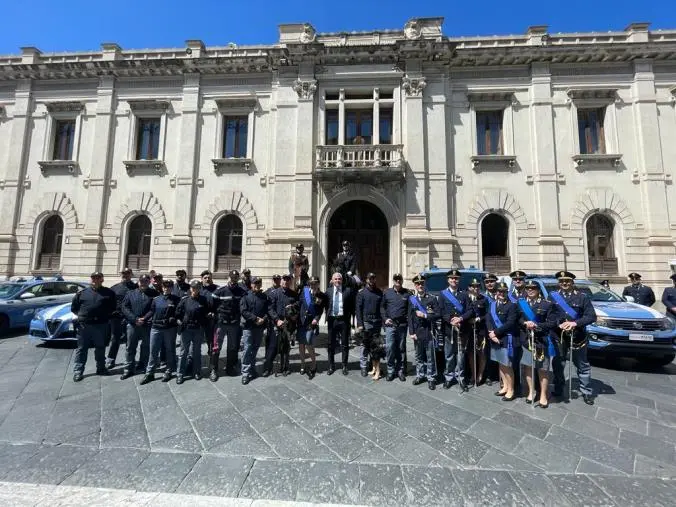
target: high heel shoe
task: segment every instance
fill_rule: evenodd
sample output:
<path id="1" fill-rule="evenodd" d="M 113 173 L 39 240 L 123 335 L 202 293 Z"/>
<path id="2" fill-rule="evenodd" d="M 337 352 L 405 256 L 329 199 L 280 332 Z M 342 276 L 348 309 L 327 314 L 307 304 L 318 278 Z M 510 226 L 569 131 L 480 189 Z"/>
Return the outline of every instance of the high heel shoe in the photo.
<path id="1" fill-rule="evenodd" d="M 516 399 L 516 395 L 514 394 L 510 397 L 504 396 L 500 399 L 503 401 L 508 402 L 513 401 Z"/>
<path id="2" fill-rule="evenodd" d="M 505 395 L 506 394 L 506 390 L 505 392 L 497 391 L 493 394 L 496 396 L 500 396 L 500 397 Z"/>

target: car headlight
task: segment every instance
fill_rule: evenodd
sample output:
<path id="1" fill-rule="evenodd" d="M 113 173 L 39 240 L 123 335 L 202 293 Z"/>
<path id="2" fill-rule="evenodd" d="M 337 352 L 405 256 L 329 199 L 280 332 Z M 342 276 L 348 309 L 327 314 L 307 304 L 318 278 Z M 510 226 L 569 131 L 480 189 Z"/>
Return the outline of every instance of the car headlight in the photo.
<path id="1" fill-rule="evenodd" d="M 668 331 L 672 330 L 676 327 L 674 323 L 671 319 L 667 318 L 662 318 L 664 319 L 660 319 L 660 329 Z"/>
<path id="2" fill-rule="evenodd" d="M 39 312 L 35 314 L 35 318 L 40 321 L 44 319 L 43 314 L 42 312 Z"/>
<path id="3" fill-rule="evenodd" d="M 602 327 L 609 327 L 609 322 L 607 318 L 597 318 L 597 319 L 594 324 L 595 326 Z"/>

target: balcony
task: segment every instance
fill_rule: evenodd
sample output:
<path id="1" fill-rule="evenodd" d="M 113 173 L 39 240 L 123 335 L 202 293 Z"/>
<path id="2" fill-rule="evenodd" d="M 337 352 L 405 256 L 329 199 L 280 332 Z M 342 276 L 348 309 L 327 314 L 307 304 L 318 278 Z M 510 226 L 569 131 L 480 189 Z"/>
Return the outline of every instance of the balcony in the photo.
<path id="1" fill-rule="evenodd" d="M 381 183 L 399 181 L 403 181 L 405 177 L 405 164 L 402 153 L 403 145 L 365 145 L 332 145 L 316 146 L 315 178 L 320 181 L 352 182 L 357 181 L 368 183 Z"/>

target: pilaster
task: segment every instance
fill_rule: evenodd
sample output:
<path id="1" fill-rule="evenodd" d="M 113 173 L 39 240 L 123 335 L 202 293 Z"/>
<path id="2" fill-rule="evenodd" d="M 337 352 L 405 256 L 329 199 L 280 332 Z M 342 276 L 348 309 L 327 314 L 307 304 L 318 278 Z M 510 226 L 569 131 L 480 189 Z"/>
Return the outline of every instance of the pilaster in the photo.
<path id="1" fill-rule="evenodd" d="M 295 156 L 296 162 L 296 172 L 294 186 L 294 230 L 304 229 L 307 235 L 312 235 L 312 199 L 313 191 L 312 182 L 314 158 L 313 139 L 313 134 L 315 130 L 314 121 L 314 100 L 317 83 L 314 77 L 314 66 L 310 65 L 305 68 L 301 66 L 299 77 L 294 84 L 294 90 L 298 96 L 298 101 L 296 131 L 296 140 L 297 144 Z"/>
<path id="2" fill-rule="evenodd" d="M 408 167 L 412 176 L 407 175 L 406 194 L 406 229 L 427 229 L 427 201 L 426 196 L 427 182 L 425 162 L 425 147 L 422 137 L 424 129 L 423 95 L 427 83 L 421 72 L 422 65 L 420 60 L 409 60 L 406 64 L 406 75 L 403 79 L 402 86 L 405 96 L 405 140 L 404 145 Z"/>

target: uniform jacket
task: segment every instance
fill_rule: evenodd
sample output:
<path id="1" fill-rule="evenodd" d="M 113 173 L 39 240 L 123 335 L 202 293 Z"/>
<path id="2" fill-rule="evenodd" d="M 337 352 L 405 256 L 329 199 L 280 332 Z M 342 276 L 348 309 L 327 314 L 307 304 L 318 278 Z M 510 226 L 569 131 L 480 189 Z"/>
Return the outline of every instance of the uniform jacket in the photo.
<path id="1" fill-rule="evenodd" d="M 239 284 L 244 290 L 248 292 L 251 291 L 251 278 L 245 279 L 244 278 L 240 280 Z"/>
<path id="2" fill-rule="evenodd" d="M 79 321 L 83 323 L 107 323 L 117 308 L 116 295 L 111 289 L 103 286 L 96 290 L 90 286 L 80 291 L 74 295 L 71 305 L 71 312 L 77 315 Z"/>
<path id="3" fill-rule="evenodd" d="M 122 317 L 121 306 L 124 299 L 127 293 L 138 288 L 138 284 L 130 280 L 131 281 L 122 281 L 115 284 L 111 286 L 111 290 L 115 293 L 116 297 L 117 308 L 113 315 L 115 317 Z"/>
<path id="4" fill-rule="evenodd" d="M 174 285 L 172 289 L 172 293 L 180 298 L 189 295 L 190 285 L 186 282 L 181 282 L 175 281 Z"/>
<path id="5" fill-rule="evenodd" d="M 350 315 L 350 303 L 353 298 L 353 290 L 345 285 L 341 285 L 342 298 L 343 302 L 343 319 L 347 320 Z M 326 289 L 327 301 L 327 306 L 326 310 L 327 314 L 327 317 L 329 317 L 331 313 L 333 305 L 333 296 L 335 288 L 332 284 Z"/>
<path id="6" fill-rule="evenodd" d="M 519 298 L 525 298 L 526 296 L 525 287 L 521 286 L 523 287 L 519 290 L 518 291 L 516 287 L 511 288 L 509 292 L 508 297 L 511 302 L 516 303 Z"/>
<path id="7" fill-rule="evenodd" d="M 122 313 L 129 324 L 135 327 L 137 319 L 145 316 L 150 310 L 153 299 L 159 295 L 155 289 L 149 287 L 146 289 L 137 289 L 128 293 L 122 304 Z M 147 325 L 149 322 L 145 321 Z"/>
<path id="8" fill-rule="evenodd" d="M 564 293 L 560 290 L 556 292 L 561 294 L 571 308 L 576 311 L 577 315 L 576 326 L 574 330 L 574 342 L 579 343 L 583 343 L 586 339 L 586 334 L 585 327 L 596 321 L 596 314 L 590 299 L 586 294 L 574 289 L 568 293 Z M 556 309 L 557 325 L 567 321 L 573 321 L 573 319 L 560 307 L 555 302 L 550 295 L 550 301 L 554 302 Z M 561 336 L 560 331 L 557 331 L 557 337 Z"/>
<path id="9" fill-rule="evenodd" d="M 501 347 L 508 347 L 508 335 L 511 334 L 513 338 L 513 347 L 517 346 L 519 342 L 519 329 L 518 325 L 519 313 L 517 305 L 508 300 L 496 302 L 496 313 L 502 325 L 498 327 L 491 314 L 491 308 L 489 304 L 486 320 L 487 330 L 495 332 L 496 337 L 500 339 Z"/>
<path id="10" fill-rule="evenodd" d="M 285 319 L 287 306 L 292 305 L 297 305 L 298 301 L 298 294 L 294 291 L 288 288 L 280 288 L 272 293 L 271 297 L 269 297 L 270 303 L 270 309 L 269 313 L 273 321 L 281 320 Z"/>
<path id="11" fill-rule="evenodd" d="M 211 296 L 212 311 L 216 313 L 219 324 L 239 324 L 241 316 L 240 306 L 241 300 L 246 296 L 247 291 L 238 284 L 231 284 L 229 283 L 218 288 Z"/>
<path id="12" fill-rule="evenodd" d="M 357 325 L 363 328 L 365 323 L 376 325 L 378 327 L 382 326 L 382 321 L 381 306 L 383 298 L 383 293 L 380 289 L 376 287 L 373 289 L 366 287 L 358 293 L 356 303 L 356 313 Z"/>
<path id="13" fill-rule="evenodd" d="M 666 288 L 665 287 L 661 300 L 666 308 L 667 313 L 676 316 L 676 313 L 672 312 L 671 309 L 672 307 L 676 307 L 676 287 L 670 287 Z"/>
<path id="14" fill-rule="evenodd" d="M 318 290 L 317 293 L 313 294 L 310 288 L 304 288 L 300 292 L 299 302 L 300 306 L 299 321 L 300 325 L 304 327 L 309 327 L 313 320 L 319 321 L 323 312 L 327 308 L 328 302 L 328 298 L 325 293 Z M 305 289 L 310 290 L 310 297 L 312 301 L 313 311 L 310 311 L 310 306 L 306 300 L 305 293 Z"/>
<path id="15" fill-rule="evenodd" d="M 176 311 L 176 318 L 180 323 L 180 329 L 200 329 L 204 324 L 206 320 L 206 316 L 209 311 L 209 302 L 204 296 L 199 295 L 195 298 L 189 295 L 183 297 L 178 304 Z"/>
<path id="16" fill-rule="evenodd" d="M 381 313 L 383 321 L 389 319 L 393 320 L 394 326 L 402 326 L 407 325 L 408 316 L 409 298 L 412 294 L 410 291 L 402 287 L 400 291 L 396 291 L 393 287 L 384 290 L 381 306 Z"/>
<path id="17" fill-rule="evenodd" d="M 486 317 L 490 303 L 489 299 L 481 293 L 479 293 L 474 297 L 468 291 L 467 298 L 471 305 L 474 313 L 473 318 L 479 320 L 475 322 L 476 329 L 478 334 L 484 335 L 486 331 Z"/>
<path id="18" fill-rule="evenodd" d="M 177 326 L 176 312 L 180 299 L 176 296 L 172 294 L 166 295 L 163 294 L 153 299 L 151 305 L 150 310 L 145 316 L 146 321 L 151 321 L 151 327 L 157 329 L 168 329 Z"/>
<path id="19" fill-rule="evenodd" d="M 474 310 L 466 292 L 462 291 L 456 291 L 454 295 L 463 308 L 462 312 L 458 310 L 444 294 L 442 290 L 438 297 L 441 315 L 442 320 L 446 328 L 450 329 L 450 320 L 454 317 L 461 317 L 463 321 L 460 328 L 465 329 L 471 328 L 471 321 L 474 314 Z"/>
<path id="20" fill-rule="evenodd" d="M 415 311 L 419 311 L 416 305 L 409 303 L 408 316 L 408 331 L 410 335 L 416 335 L 418 339 L 428 339 L 432 338 L 433 329 L 437 320 L 441 317 L 438 299 L 433 295 L 425 293 L 421 296 L 416 294 L 410 297 L 416 298 L 427 313 L 427 317 L 418 317 Z"/>
<path id="21" fill-rule="evenodd" d="M 263 329 L 268 325 L 270 318 L 270 301 L 266 295 L 262 292 L 257 292 L 251 291 L 246 296 L 241 299 L 240 306 L 242 320 L 244 321 L 243 329 Z M 259 325 L 255 323 L 257 318 L 261 318 L 265 319 L 263 323 Z"/>
<path id="22" fill-rule="evenodd" d="M 630 296 L 634 298 L 634 302 L 641 305 L 650 307 L 655 303 L 656 299 L 653 291 L 650 287 L 640 284 L 635 286 L 633 285 L 626 286 L 623 291 L 622 296 Z"/>
<path id="23" fill-rule="evenodd" d="M 534 337 L 536 342 L 542 344 L 547 343 L 547 338 L 557 327 L 557 307 L 549 300 L 541 298 L 534 300 L 525 299 L 526 303 L 530 306 L 535 316 L 537 326 L 534 331 Z M 527 344 L 529 339 L 527 330 L 525 324 L 529 319 L 519 306 L 519 322 L 521 341 L 522 344 Z"/>

